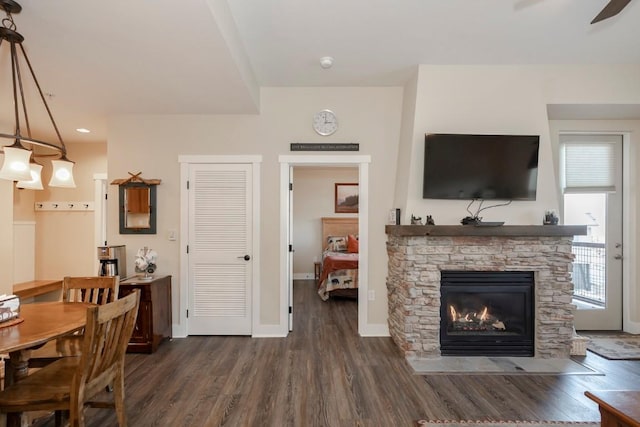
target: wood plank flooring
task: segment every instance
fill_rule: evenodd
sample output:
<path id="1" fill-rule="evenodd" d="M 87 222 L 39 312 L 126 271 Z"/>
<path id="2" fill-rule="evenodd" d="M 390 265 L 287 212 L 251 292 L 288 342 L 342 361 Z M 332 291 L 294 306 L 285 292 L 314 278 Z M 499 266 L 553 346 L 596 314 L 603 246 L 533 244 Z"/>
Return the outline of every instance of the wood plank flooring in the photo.
<path id="1" fill-rule="evenodd" d="M 597 405 L 583 395 L 585 390 L 606 389 L 640 389 L 640 361 L 609 361 L 591 353 L 580 359 L 606 375 L 552 376 L 439 375 L 427 376 L 414 375 L 390 338 L 362 338 L 357 335 L 357 302 L 352 300 L 331 300 L 324 302 L 316 295 L 314 281 L 298 281 L 294 287 L 294 331 L 286 338 L 212 337 L 196 336 L 164 342 L 153 355 L 127 354 L 126 381 L 127 414 L 130 426 L 413 426 L 412 420 L 424 418 L 438 420 L 520 420 L 599 421 Z M 87 415 L 88 426 L 117 426 L 114 410 L 88 409 Z"/>

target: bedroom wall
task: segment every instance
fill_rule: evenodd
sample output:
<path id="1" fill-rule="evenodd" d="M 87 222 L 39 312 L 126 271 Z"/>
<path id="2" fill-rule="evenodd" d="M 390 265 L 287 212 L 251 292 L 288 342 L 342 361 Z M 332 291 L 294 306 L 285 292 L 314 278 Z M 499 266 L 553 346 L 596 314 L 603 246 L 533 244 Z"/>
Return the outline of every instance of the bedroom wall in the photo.
<path id="1" fill-rule="evenodd" d="M 280 325 L 280 254 L 273 249 L 281 234 L 279 204 L 280 172 L 279 155 L 290 154 L 290 144 L 294 142 L 349 142 L 361 144 L 359 154 L 371 156 L 370 172 L 369 265 L 370 287 L 379 298 L 368 303 L 367 323 L 386 326 L 386 270 L 387 260 L 384 229 L 388 210 L 392 207 L 402 98 L 402 87 L 373 88 L 326 88 L 263 88 L 261 92 L 261 113 L 257 115 L 191 115 L 157 116 L 135 115 L 114 117 L 109 121 L 108 180 L 127 176 L 127 171 L 142 171 L 143 177 L 163 179 L 158 188 L 158 234 L 149 236 L 118 235 L 116 227 L 110 226 L 109 240 L 117 240 L 132 249 L 146 245 L 155 249 L 159 255 L 157 274 L 173 275 L 173 310 L 174 331 L 183 327 L 185 302 L 180 300 L 179 264 L 180 240 L 168 241 L 167 229 L 180 230 L 179 203 L 180 189 L 178 155 L 244 155 L 262 154 L 261 177 L 261 219 L 260 324 L 267 330 L 274 330 L 274 325 L 285 331 L 287 325 Z M 327 107 L 336 112 L 341 127 L 332 137 L 323 138 L 314 133 L 311 126 L 313 113 Z M 109 205 L 108 224 L 117 224 L 117 208 Z M 127 262 L 133 262 L 133 251 L 129 250 Z M 110 187 L 109 198 L 115 197 L 115 190 Z M 337 152 L 332 155 L 350 154 Z"/>
<path id="2" fill-rule="evenodd" d="M 334 212 L 335 183 L 358 183 L 358 168 L 342 167 L 323 168 L 317 167 L 299 167 L 294 167 L 293 218 L 293 245 L 295 250 L 293 258 L 293 265 L 294 279 L 314 279 L 314 262 L 321 260 L 321 217 L 343 217 L 358 216 L 353 214 L 340 214 Z"/>

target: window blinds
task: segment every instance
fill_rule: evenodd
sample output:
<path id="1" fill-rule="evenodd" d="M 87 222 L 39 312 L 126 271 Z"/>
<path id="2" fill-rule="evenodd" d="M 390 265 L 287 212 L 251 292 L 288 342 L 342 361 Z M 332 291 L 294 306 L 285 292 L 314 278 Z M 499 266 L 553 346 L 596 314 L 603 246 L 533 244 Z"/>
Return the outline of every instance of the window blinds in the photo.
<path id="1" fill-rule="evenodd" d="M 620 136 L 606 135 L 561 135 L 561 140 L 563 167 L 563 193 L 616 192 L 616 166 L 619 154 L 616 145 L 615 137 L 619 140 Z"/>

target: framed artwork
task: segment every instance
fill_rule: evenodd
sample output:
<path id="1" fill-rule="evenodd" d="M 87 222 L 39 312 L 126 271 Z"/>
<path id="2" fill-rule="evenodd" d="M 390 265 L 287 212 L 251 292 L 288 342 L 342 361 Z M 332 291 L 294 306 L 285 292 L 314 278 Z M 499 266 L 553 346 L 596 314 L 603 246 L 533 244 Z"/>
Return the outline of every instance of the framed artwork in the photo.
<path id="1" fill-rule="evenodd" d="M 359 197 L 359 187 L 357 183 L 335 183 L 335 213 L 358 213 Z"/>

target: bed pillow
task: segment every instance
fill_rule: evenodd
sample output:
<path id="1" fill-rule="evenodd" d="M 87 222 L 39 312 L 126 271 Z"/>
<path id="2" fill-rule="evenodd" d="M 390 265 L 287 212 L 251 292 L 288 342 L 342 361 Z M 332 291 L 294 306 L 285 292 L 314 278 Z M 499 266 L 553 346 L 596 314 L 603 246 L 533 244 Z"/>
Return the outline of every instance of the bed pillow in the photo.
<path id="1" fill-rule="evenodd" d="M 359 251 L 359 241 L 357 237 L 353 235 L 348 235 L 347 242 L 347 252 L 352 253 L 358 253 Z"/>
<path id="2" fill-rule="evenodd" d="M 343 252 L 347 251 L 347 236 L 328 236 L 327 241 L 327 250 L 334 252 Z"/>

